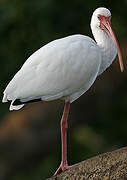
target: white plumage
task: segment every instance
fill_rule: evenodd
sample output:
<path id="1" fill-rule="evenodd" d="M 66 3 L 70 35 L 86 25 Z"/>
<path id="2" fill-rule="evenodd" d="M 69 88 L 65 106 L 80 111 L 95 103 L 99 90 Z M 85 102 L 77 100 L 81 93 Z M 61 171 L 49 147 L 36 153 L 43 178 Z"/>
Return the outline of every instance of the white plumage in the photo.
<path id="1" fill-rule="evenodd" d="M 98 13 L 106 16 L 111 16 L 110 11 L 105 8 L 98 8 L 93 14 L 91 22 L 91 26 L 93 34 L 97 42 L 86 36 L 82 35 L 74 35 L 53 41 L 44 46 L 37 51 L 29 57 L 22 67 L 16 74 L 10 82 L 6 88 L 4 92 L 3 102 L 11 101 L 10 110 L 17 110 L 23 107 L 26 102 L 37 99 L 41 99 L 43 101 L 48 101 L 56 99 L 62 99 L 69 102 L 72 102 L 78 98 L 84 93 L 88 90 L 95 80 L 97 76 L 105 70 L 112 62 L 116 55 L 116 48 L 111 38 L 107 34 L 104 30 L 100 29 L 100 21 L 97 17 Z M 20 103 L 16 105 L 15 101 L 18 99 Z"/>
<path id="2" fill-rule="evenodd" d="M 23 102 L 34 99 L 40 98 L 45 101 L 57 99 L 62 98 L 71 102 L 78 98 L 82 94 L 90 87 L 96 78 L 100 66 L 101 60 L 101 54 L 100 50 L 93 40 L 85 36 L 79 35 L 74 35 L 51 42 L 43 47 L 37 51 L 31 56 L 28 59 L 14 77 L 8 85 L 4 92 L 5 96 L 3 101 L 12 100 L 12 104 L 16 99 L 20 99 Z M 19 108 L 24 105 L 16 106 L 11 105 L 10 110 Z M 96 58 L 92 58 L 93 55 Z M 88 52 L 91 51 L 91 54 Z"/>

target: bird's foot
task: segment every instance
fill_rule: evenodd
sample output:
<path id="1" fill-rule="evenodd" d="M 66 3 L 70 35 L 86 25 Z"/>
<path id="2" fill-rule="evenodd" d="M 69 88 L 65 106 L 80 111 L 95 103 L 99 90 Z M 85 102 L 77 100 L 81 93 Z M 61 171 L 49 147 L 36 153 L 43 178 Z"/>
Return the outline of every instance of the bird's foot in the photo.
<path id="1" fill-rule="evenodd" d="M 72 166 L 68 166 L 66 162 L 66 164 L 63 164 L 62 161 L 59 167 L 56 171 L 54 175 L 54 176 L 58 175 L 60 171 L 64 171 L 72 167 L 73 165 Z"/>

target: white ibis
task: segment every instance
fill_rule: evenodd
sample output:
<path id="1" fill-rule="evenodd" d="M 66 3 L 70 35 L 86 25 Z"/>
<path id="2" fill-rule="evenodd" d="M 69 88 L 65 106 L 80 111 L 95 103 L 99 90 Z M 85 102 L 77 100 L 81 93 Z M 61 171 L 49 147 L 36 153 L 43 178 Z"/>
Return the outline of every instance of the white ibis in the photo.
<path id="1" fill-rule="evenodd" d="M 65 170 L 69 168 L 67 161 L 66 142 L 66 136 L 67 122 L 70 106 L 70 104 L 78 98 L 88 90 L 94 82 L 98 75 L 99 75 L 109 67 L 115 58 L 117 53 L 119 58 L 120 68 L 123 72 L 123 67 L 122 58 L 119 46 L 112 29 L 110 24 L 111 14 L 109 10 L 105 8 L 99 8 L 94 11 L 91 21 L 91 26 L 92 32 L 96 41 L 87 36 L 81 35 L 74 35 L 53 41 L 44 46 L 31 55 L 9 83 L 4 92 L 3 102 L 11 101 L 10 110 L 18 110 L 22 108 L 25 104 L 37 101 L 49 101 L 57 99 L 65 100 L 65 105 L 63 115 L 61 121 L 61 130 L 62 152 L 62 158 L 61 163 L 55 174 L 56 176 L 60 170 Z"/>

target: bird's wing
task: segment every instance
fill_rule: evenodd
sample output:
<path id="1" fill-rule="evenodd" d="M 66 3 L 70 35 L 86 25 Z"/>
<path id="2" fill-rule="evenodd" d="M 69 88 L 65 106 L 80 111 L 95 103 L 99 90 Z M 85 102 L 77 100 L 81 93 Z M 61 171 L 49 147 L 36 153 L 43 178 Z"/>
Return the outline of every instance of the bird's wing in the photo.
<path id="1" fill-rule="evenodd" d="M 90 38 L 86 36 L 80 35 L 67 36 L 68 37 L 53 41 L 43 47 L 37 51 L 31 56 L 28 59 L 10 82 L 4 92 L 6 99 L 11 100 L 18 99 L 27 100 L 35 99 L 40 97 L 44 100 L 48 100 L 60 98 L 72 94 L 76 91 L 80 90 L 86 82 L 86 86 L 91 83 L 98 72 L 100 64 L 100 53 L 99 49 L 94 41 Z"/>

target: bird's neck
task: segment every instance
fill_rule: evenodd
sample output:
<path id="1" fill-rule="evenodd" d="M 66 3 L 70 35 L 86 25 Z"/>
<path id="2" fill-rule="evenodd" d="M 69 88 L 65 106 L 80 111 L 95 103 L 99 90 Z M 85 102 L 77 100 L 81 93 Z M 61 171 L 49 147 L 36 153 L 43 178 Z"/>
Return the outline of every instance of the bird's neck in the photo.
<path id="1" fill-rule="evenodd" d="M 100 74 L 108 68 L 111 64 L 115 58 L 117 53 L 116 47 L 115 46 L 112 40 L 106 33 L 107 32 L 102 31 L 101 29 L 95 28 L 96 29 L 92 29 L 93 34 L 98 46 L 99 46 L 100 50 L 101 50 L 102 58 L 100 69 L 99 74 Z"/>

